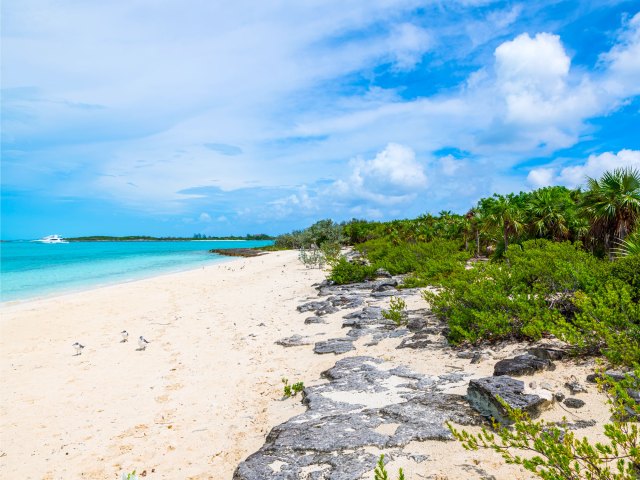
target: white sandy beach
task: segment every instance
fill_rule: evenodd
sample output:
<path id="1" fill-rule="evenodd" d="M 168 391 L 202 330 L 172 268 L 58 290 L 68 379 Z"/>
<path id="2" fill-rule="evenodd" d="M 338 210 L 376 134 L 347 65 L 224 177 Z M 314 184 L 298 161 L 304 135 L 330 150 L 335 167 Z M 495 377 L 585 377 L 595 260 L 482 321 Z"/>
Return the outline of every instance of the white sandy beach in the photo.
<path id="1" fill-rule="evenodd" d="M 241 259 L 186 272 L 41 300 L 1 306 L 2 395 L 0 401 L 0 479 L 117 479 L 124 472 L 145 470 L 149 479 L 229 479 L 238 463 L 261 447 L 270 428 L 305 410 L 297 399 L 282 400 L 282 377 L 309 385 L 322 382 L 320 372 L 334 365 L 339 356 L 314 354 L 310 345 L 285 349 L 273 342 L 296 333 L 320 339 L 342 336 L 340 319 L 344 311 L 330 316 L 328 325 L 305 325 L 295 307 L 308 298 L 317 298 L 312 284 L 325 278 L 322 271 L 305 269 L 297 260 L 297 252 L 278 252 L 255 258 Z M 414 442 L 415 453 L 428 453 L 435 462 L 411 465 L 394 462 L 391 467 L 403 466 L 413 478 L 480 478 L 464 465 L 477 464 L 500 479 L 532 478 L 517 467 L 504 467 L 496 455 L 489 452 L 465 452 L 458 443 Z M 453 367 L 484 375 L 491 374 L 494 361 L 469 366 L 469 361 L 429 350 L 395 350 L 399 339 L 388 339 L 373 347 L 364 348 L 362 338 L 348 355 L 372 355 L 406 365 L 421 373 L 436 374 Z M 606 420 L 608 411 L 601 406 L 568 413 L 556 408 L 551 416 Z M 574 373 L 583 377 L 589 368 L 561 365 L 558 370 L 535 376 L 559 383 Z M 142 334 L 151 342 L 145 351 L 137 351 L 137 337 Z M 594 387 L 580 398 L 601 403 Z M 81 356 L 72 356 L 75 340 L 86 346 Z M 131 334 L 129 342 L 121 344 L 119 332 L 125 328 Z M 410 299 L 410 306 L 425 306 L 418 297 Z M 594 438 L 599 428 L 580 431 Z M 503 358 L 508 352 L 500 352 L 495 358 Z"/>

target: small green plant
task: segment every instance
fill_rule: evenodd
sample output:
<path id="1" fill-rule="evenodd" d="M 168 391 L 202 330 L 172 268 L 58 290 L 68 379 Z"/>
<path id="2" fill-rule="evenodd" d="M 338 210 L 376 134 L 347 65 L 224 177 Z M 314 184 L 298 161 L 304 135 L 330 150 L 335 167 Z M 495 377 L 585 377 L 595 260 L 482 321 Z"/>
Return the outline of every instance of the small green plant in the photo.
<path id="1" fill-rule="evenodd" d="M 381 454 L 374 472 L 375 475 L 374 480 L 390 480 L 389 475 L 385 467 L 384 460 L 384 454 Z M 398 480 L 405 480 L 405 476 L 401 467 L 398 472 Z"/>
<path id="2" fill-rule="evenodd" d="M 387 319 L 395 322 L 397 326 L 401 326 L 407 322 L 405 314 L 406 304 L 405 300 L 399 297 L 392 297 L 390 300 L 390 308 L 387 310 L 383 310 L 382 313 L 383 317 Z"/>
<path id="3" fill-rule="evenodd" d="M 133 470 L 132 472 L 127 474 L 123 473 L 122 476 L 122 480 L 138 480 L 139 477 L 137 476 L 136 471 L 137 470 Z"/>
<path id="4" fill-rule="evenodd" d="M 545 480 L 637 480 L 640 475 L 640 430 L 632 418 L 640 416 L 640 406 L 629 396 L 629 391 L 638 387 L 638 378 L 630 377 L 625 381 L 618 383 L 603 380 L 599 385 L 606 390 L 612 414 L 613 422 L 604 426 L 604 433 L 609 440 L 608 444 L 598 443 L 592 444 L 586 437 L 579 440 L 574 433 L 564 426 L 542 421 L 532 421 L 526 413 L 503 404 L 514 423 L 510 428 L 493 422 L 493 433 L 484 428 L 477 436 L 463 430 L 459 431 L 447 422 L 448 427 L 456 439 L 462 442 L 463 447 L 468 450 L 491 449 L 502 455 L 506 463 L 520 465 Z M 526 452 L 527 456 L 522 456 L 516 452 Z"/>
<path id="5" fill-rule="evenodd" d="M 297 382 L 293 384 L 289 384 L 287 378 L 282 378 L 282 383 L 284 384 L 283 388 L 284 398 L 288 398 L 296 395 L 304 390 L 304 382 Z"/>

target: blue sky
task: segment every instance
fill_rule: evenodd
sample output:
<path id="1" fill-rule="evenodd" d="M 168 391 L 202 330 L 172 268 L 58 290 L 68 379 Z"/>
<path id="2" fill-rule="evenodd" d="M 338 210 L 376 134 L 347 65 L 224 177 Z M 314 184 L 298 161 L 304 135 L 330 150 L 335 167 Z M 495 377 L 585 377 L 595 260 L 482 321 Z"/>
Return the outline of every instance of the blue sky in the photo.
<path id="1" fill-rule="evenodd" d="M 575 186 L 609 168 L 640 164 L 640 1 L 567 1 L 501 2 L 486 0 L 415 1 L 411 0 L 235 2 L 126 0 L 94 2 L 25 0 L 2 3 L 2 239 L 33 238 L 53 233 L 71 236 L 90 234 L 211 235 L 284 232 L 329 217 L 339 221 L 355 217 L 382 220 L 445 210 L 465 212 L 482 196 L 560 184 Z"/>

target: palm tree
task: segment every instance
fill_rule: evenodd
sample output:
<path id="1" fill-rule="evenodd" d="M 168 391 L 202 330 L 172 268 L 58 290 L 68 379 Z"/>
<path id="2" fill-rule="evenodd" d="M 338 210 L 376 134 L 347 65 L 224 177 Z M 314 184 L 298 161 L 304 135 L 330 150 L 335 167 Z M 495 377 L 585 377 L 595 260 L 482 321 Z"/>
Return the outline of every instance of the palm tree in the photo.
<path id="1" fill-rule="evenodd" d="M 516 197 L 512 194 L 505 196 L 496 194 L 487 203 L 488 211 L 487 220 L 487 224 L 500 229 L 502 234 L 505 252 L 507 250 L 510 237 L 521 232 L 524 225 L 524 212 L 520 205 L 516 202 Z"/>
<path id="2" fill-rule="evenodd" d="M 633 230 L 640 220 L 640 170 L 628 167 L 605 172 L 600 179 L 587 178 L 588 189 L 584 194 L 581 205 L 584 213 L 590 220 L 595 235 L 602 237 L 605 249 L 612 259 L 612 244 L 622 242 L 629 232 Z"/>
<path id="3" fill-rule="evenodd" d="M 548 237 L 555 241 L 559 241 L 566 240 L 569 236 L 570 232 L 569 228 L 572 203 L 568 195 L 568 191 L 562 187 L 549 187 L 534 191 L 530 196 L 526 207 L 530 217 L 530 225 L 535 236 Z"/>

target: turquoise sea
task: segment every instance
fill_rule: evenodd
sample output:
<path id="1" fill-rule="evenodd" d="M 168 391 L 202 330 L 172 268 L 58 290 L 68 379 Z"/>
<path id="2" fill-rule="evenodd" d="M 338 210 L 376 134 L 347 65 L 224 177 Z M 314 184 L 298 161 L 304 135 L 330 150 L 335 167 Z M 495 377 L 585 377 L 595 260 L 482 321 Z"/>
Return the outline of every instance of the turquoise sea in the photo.
<path id="1" fill-rule="evenodd" d="M 0 301 L 9 301 L 26 299 L 88 289 L 95 287 L 151 277 L 160 274 L 192 269 L 202 265 L 231 260 L 231 258 L 209 253 L 209 249 L 244 248 L 269 245 L 272 241 L 213 241 L 139 242 L 75 242 L 63 244 L 47 244 L 17 241 L 0 243 Z"/>

